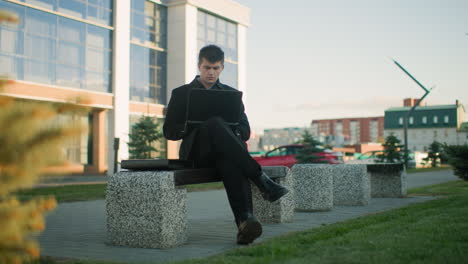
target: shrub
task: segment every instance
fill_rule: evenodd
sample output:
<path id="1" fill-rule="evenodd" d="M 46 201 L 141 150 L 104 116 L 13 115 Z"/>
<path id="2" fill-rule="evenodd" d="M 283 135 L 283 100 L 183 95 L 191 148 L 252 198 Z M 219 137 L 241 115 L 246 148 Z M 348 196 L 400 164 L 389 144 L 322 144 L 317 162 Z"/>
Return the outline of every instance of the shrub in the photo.
<path id="1" fill-rule="evenodd" d="M 155 118 L 148 116 L 142 116 L 137 123 L 134 124 L 131 129 L 131 133 L 129 135 L 130 142 L 128 143 L 129 149 L 130 159 L 147 159 L 151 158 L 151 152 L 155 152 L 158 150 L 152 144 L 163 137 L 159 127 L 159 123 L 155 121 Z"/>
<path id="2" fill-rule="evenodd" d="M 20 189 L 31 188 L 39 179 L 39 174 L 46 166 L 58 163 L 61 156 L 61 147 L 64 141 L 70 136 L 80 132 L 78 127 L 52 125 L 52 121 L 58 114 L 71 113 L 80 109 L 74 104 L 54 104 L 27 102 L 20 102 L 11 97 L 2 94 L 3 89 L 12 82 L 5 77 L 0 76 L 0 222 L 0 264 L 20 263 L 38 258 L 40 254 L 39 245 L 33 236 L 44 229 L 44 213 L 53 209 L 57 205 L 54 197 L 47 197 L 36 198 L 26 201 L 19 201 L 14 194 Z M 16 16 L 4 11 L 0 10 L 0 22 L 14 23 L 18 21 Z"/>
<path id="3" fill-rule="evenodd" d="M 298 153 L 295 157 L 298 163 L 326 163 L 326 161 L 322 161 L 319 159 L 323 158 L 319 156 L 315 153 L 323 152 L 323 148 L 320 148 L 321 144 L 320 142 L 314 139 L 312 135 L 306 130 L 304 134 L 302 135 L 303 139 L 299 142 L 304 145 L 304 146 L 305 147 L 298 151 Z"/>
<path id="4" fill-rule="evenodd" d="M 429 155 L 425 158 L 423 160 L 427 162 L 430 162 L 432 168 L 437 167 L 440 161 L 441 154 L 442 150 L 442 144 L 436 141 L 434 141 L 434 142 L 430 144 L 428 154 Z"/>
<path id="5" fill-rule="evenodd" d="M 456 175 L 460 178 L 466 181 L 468 181 L 468 145 L 466 144 L 464 145 L 444 145 L 444 149 L 446 153 L 448 156 L 448 163 L 453 167 L 455 175 Z"/>
<path id="6" fill-rule="evenodd" d="M 404 146 L 400 144 L 401 141 L 392 133 L 391 135 L 387 136 L 385 141 L 386 142 L 381 145 L 384 147 L 383 153 L 377 156 L 378 158 L 378 162 L 400 163 L 403 162 L 404 158 L 402 153 L 401 152 Z"/>

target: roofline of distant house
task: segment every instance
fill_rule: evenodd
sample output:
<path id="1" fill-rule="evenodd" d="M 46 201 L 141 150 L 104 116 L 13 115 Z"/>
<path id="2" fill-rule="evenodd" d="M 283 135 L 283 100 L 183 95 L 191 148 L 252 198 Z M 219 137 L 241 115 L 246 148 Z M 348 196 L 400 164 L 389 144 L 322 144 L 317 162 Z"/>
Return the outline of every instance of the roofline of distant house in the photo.
<path id="1" fill-rule="evenodd" d="M 375 116 L 371 117 L 345 117 L 341 118 L 323 119 L 316 119 L 312 121 L 312 123 L 320 121 L 340 121 L 344 119 L 348 119 L 353 120 L 353 119 L 357 120 L 370 119 L 380 118 L 384 118 L 384 116 Z"/>

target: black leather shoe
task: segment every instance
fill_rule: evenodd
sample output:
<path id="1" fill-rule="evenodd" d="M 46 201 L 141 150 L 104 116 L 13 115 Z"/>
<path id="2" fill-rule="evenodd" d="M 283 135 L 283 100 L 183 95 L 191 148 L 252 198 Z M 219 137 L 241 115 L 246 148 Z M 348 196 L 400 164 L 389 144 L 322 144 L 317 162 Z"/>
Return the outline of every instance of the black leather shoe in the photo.
<path id="1" fill-rule="evenodd" d="M 237 244 L 244 245 L 250 244 L 251 243 L 262 234 L 262 227 L 260 223 L 256 218 L 252 216 L 243 221 L 239 224 L 237 238 Z"/>
<path id="2" fill-rule="evenodd" d="M 279 199 L 283 196 L 289 192 L 290 191 L 286 188 L 278 184 L 272 180 L 263 172 L 260 176 L 253 179 L 252 180 L 254 183 L 259 189 L 263 198 L 268 201 L 273 202 Z"/>

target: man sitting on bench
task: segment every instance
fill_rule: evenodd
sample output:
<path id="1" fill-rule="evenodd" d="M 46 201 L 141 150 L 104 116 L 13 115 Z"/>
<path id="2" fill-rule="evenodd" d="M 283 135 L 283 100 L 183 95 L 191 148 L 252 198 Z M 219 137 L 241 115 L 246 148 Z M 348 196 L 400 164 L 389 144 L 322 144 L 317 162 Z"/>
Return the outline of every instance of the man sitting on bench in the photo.
<path id="1" fill-rule="evenodd" d="M 238 229 L 237 244 L 249 244 L 262 234 L 262 226 L 253 215 L 252 194 L 249 179 L 260 189 L 264 199 L 273 202 L 286 194 L 288 190 L 270 179 L 262 170 L 260 165 L 249 155 L 245 142 L 250 138 L 250 126 L 242 102 L 240 108 L 240 117 L 236 125 L 229 125 L 219 116 L 214 116 L 197 125 L 187 122 L 187 109 L 189 94 L 192 89 L 213 89 L 231 91 L 238 91 L 233 88 L 221 83 L 219 77 L 224 68 L 224 52 L 218 47 L 214 45 L 209 45 L 202 48 L 199 53 L 198 62 L 199 75 L 190 83 L 177 88 L 173 90 L 167 109 L 166 117 L 163 128 L 164 136 L 169 140 L 178 140 L 183 139 L 179 153 L 179 159 L 193 160 L 196 167 L 201 168 L 214 167 L 222 178 Z M 211 103 L 207 100 L 206 104 Z"/>

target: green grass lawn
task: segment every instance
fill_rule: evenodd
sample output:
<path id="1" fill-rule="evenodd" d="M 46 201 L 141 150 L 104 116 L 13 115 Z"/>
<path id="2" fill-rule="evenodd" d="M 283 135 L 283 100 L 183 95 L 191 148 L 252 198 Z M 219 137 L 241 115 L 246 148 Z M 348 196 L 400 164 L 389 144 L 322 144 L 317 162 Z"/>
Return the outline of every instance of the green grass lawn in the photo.
<path id="1" fill-rule="evenodd" d="M 407 169 L 406 173 L 410 173 L 427 172 L 436 171 L 451 170 L 452 168 L 448 165 L 443 165 L 439 167 L 433 167 L 435 168 L 430 167 L 426 168 L 413 168 Z"/>
<path id="2" fill-rule="evenodd" d="M 86 185 L 71 185 L 61 186 L 47 187 L 35 188 L 21 191 L 17 192 L 17 196 L 22 200 L 29 199 L 36 196 L 47 196 L 51 195 L 55 196 L 58 202 L 65 202 L 82 201 L 104 199 L 105 197 L 105 192 L 107 184 L 88 184 Z"/>
<path id="3" fill-rule="evenodd" d="M 293 233 L 272 239 L 258 245 L 244 247 L 208 258 L 176 262 L 180 264 L 207 263 L 295 263 L 404 263 L 465 263 L 468 258 L 468 181 L 455 181 L 432 186 L 416 188 L 409 191 L 409 195 L 436 195 L 442 198 L 422 203 L 410 205 L 402 208 L 361 217 L 300 232 Z M 59 261 L 44 258 L 38 263 L 45 264 L 102 264 L 110 262 L 90 261 L 77 261 L 73 260 Z"/>
<path id="4" fill-rule="evenodd" d="M 457 181 L 444 184 L 411 190 L 410 194 L 445 195 L 443 198 L 390 211 L 358 218 L 276 238 L 260 245 L 234 250 L 224 254 L 200 260 L 183 261 L 178 263 L 324 263 L 465 263 L 468 258 L 468 182 Z"/>
<path id="5" fill-rule="evenodd" d="M 87 184 L 85 185 L 71 185 L 48 187 L 44 187 L 25 190 L 17 192 L 18 197 L 22 200 L 26 200 L 31 198 L 35 196 L 47 196 L 51 195 L 55 196 L 58 202 L 68 202 L 81 201 L 94 200 L 105 199 L 105 195 L 107 184 Z M 189 192 L 200 191 L 212 190 L 219 189 L 223 189 L 224 187 L 222 182 L 216 182 L 212 183 L 199 184 L 189 185 L 185 186 Z"/>
<path id="6" fill-rule="evenodd" d="M 92 200 L 105 199 L 106 184 L 91 184 L 87 185 L 72 185 L 48 187 L 36 188 L 18 192 L 19 199 L 27 199 L 36 196 L 41 195 L 45 196 L 50 195 L 54 195 L 58 202 L 64 202 L 83 201 Z M 188 185 L 186 187 L 189 192 L 223 189 L 224 187 L 222 182 L 216 182 L 212 183 Z M 445 167 L 429 168 L 408 169 L 407 173 L 427 172 L 431 171 L 450 170 L 450 167 L 444 166 Z"/>

